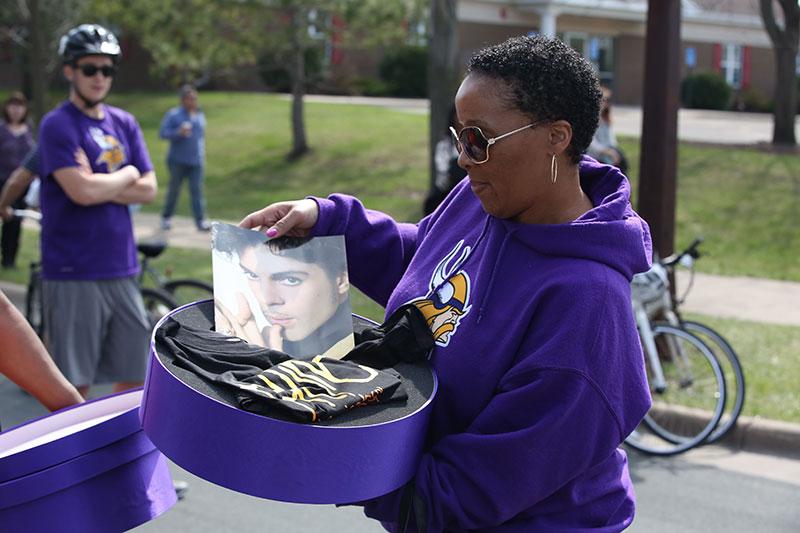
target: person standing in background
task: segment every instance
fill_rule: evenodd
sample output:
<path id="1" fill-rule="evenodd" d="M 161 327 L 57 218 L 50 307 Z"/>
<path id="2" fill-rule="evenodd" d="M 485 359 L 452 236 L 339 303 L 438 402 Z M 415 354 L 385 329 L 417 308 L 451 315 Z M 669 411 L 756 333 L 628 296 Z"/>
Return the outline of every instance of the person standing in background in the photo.
<path id="1" fill-rule="evenodd" d="M 23 160 L 34 144 L 31 128 L 27 120 L 28 112 L 27 100 L 21 92 L 15 92 L 10 95 L 3 104 L 3 122 L 0 126 L 0 188 L 4 185 Z M 4 219 L 0 233 L 0 263 L 3 268 L 14 268 L 19 245 L 21 230 L 21 220 L 18 216 Z M 25 204 L 21 198 L 13 203 L 13 208 L 24 208 Z"/>
<path id="2" fill-rule="evenodd" d="M 587 154 L 594 158 L 599 162 L 616 166 L 623 174 L 627 174 L 628 162 L 618 143 L 617 139 L 612 126 L 611 109 L 610 101 L 612 96 L 611 90 L 608 87 L 602 86 L 602 96 L 598 127 L 594 135 L 591 143 L 587 150 Z"/>
<path id="3" fill-rule="evenodd" d="M 205 152 L 205 136 L 206 120 L 203 111 L 199 108 L 197 90 L 191 85 L 185 85 L 180 89 L 181 106 L 170 109 L 163 118 L 159 132 L 161 138 L 170 141 L 170 145 L 167 157 L 167 164 L 170 174 L 168 189 L 162 217 L 161 226 L 163 230 L 171 230 L 171 220 L 179 195 L 183 179 L 188 178 L 193 213 L 197 229 L 201 231 L 210 231 L 211 226 L 205 217 L 205 203 L 203 191 Z"/>
<path id="4" fill-rule="evenodd" d="M 135 118 L 123 110 L 104 103 L 117 71 L 122 52 L 117 38 L 103 26 L 84 24 L 69 31 L 61 40 L 59 50 L 64 75 L 70 84 L 69 98 L 45 116 L 41 124 L 39 144 L 42 218 L 41 247 L 44 306 L 49 349 L 58 367 L 85 398 L 91 383 L 114 382 L 114 393 L 142 385 L 147 364 L 150 328 L 137 280 L 139 267 L 129 204 L 151 202 L 156 195 L 157 181 L 141 130 Z"/>
<path id="5" fill-rule="evenodd" d="M 442 136 L 436 145 L 434 158 L 436 175 L 434 188 L 428 194 L 423 205 L 424 216 L 431 214 L 458 183 L 466 176 L 466 172 L 458 164 L 458 154 L 450 132 L 450 127 L 460 130 L 458 123 L 455 106 L 451 106 L 449 116 L 448 127 L 443 131 Z"/>

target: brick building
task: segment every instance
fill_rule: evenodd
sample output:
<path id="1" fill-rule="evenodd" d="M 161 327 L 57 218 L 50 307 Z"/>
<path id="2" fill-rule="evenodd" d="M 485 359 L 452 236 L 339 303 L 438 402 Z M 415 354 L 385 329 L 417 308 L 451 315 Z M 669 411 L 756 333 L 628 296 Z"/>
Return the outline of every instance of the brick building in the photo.
<path id="1" fill-rule="evenodd" d="M 536 32 L 558 36 L 567 42 L 595 64 L 603 82 L 612 87 L 618 103 L 637 105 L 641 103 L 644 71 L 647 0 L 460 0 L 458 6 L 459 32 L 461 57 L 465 62 L 471 53 L 485 45 L 503 40 L 511 36 Z M 735 90 L 752 88 L 771 98 L 775 78 L 772 45 L 763 25 L 756 0 L 683 0 L 681 33 L 682 47 L 682 77 L 692 70 L 704 69 L 720 72 Z"/>

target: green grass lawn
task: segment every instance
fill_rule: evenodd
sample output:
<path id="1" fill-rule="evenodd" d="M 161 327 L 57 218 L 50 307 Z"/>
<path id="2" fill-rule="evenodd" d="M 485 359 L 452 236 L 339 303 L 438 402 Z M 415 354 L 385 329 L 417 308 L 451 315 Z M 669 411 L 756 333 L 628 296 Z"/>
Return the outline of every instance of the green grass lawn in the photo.
<path id="1" fill-rule="evenodd" d="M 386 211 L 399 220 L 416 221 L 421 215 L 420 206 L 427 187 L 427 117 L 369 106 L 306 104 L 306 126 L 312 153 L 293 164 L 284 159 L 290 148 L 289 101 L 273 94 L 201 93 L 201 101 L 208 118 L 206 192 L 210 217 L 237 220 L 251 211 L 278 200 L 341 192 L 356 194 L 368 207 Z M 679 145 L 676 248 L 680 248 L 697 235 L 705 236 L 704 255 L 697 270 L 728 275 L 746 275 L 800 281 L 800 157 L 772 154 L 750 149 Z M 800 422 L 800 404 L 797 385 L 800 380 L 800 329 L 701 317 L 728 337 L 741 355 L 748 377 L 748 396 L 745 414 Z M 167 176 L 164 160 L 168 144 L 158 138 L 157 129 L 163 113 L 177 102 L 174 94 L 115 94 L 110 101 L 133 112 L 141 123 L 161 184 L 158 199 L 146 210 L 157 211 L 162 204 Z M 176 276 L 210 280 L 210 258 L 201 251 L 170 249 L 154 264 Z M 353 296 L 353 311 L 380 321 L 383 310 L 359 293 Z M 638 175 L 639 141 L 629 138 L 621 140 L 633 166 L 631 173 L 634 192 Z M 35 235 L 25 232 L 20 266 L 38 255 Z M 24 284 L 28 274 L 25 268 L 0 272 L 0 279 Z M 178 213 L 189 215 L 188 194 L 184 188 Z"/>

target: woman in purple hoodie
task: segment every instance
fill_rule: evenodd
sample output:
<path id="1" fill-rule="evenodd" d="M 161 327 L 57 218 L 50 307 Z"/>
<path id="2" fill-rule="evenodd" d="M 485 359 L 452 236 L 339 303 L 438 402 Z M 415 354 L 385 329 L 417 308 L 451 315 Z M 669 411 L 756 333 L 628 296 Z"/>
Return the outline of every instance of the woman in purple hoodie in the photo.
<path id="1" fill-rule="evenodd" d="M 351 282 L 386 307 L 387 316 L 409 301 L 422 310 L 437 343 L 429 358 L 439 378 L 439 392 L 433 409 L 426 450 L 410 486 L 363 504 L 367 515 L 380 520 L 389 531 L 620 531 L 632 523 L 634 512 L 634 494 L 625 453 L 618 447 L 646 413 L 650 404 L 641 349 L 631 312 L 629 283 L 633 274 L 648 269 L 651 251 L 648 225 L 630 208 L 628 180 L 616 168 L 582 157 L 597 127 L 601 89 L 591 64 L 559 40 L 539 36 L 514 38 L 476 53 L 455 99 L 460 128 L 453 131 L 459 152 L 459 163 L 469 174 L 431 215 L 416 224 L 399 223 L 344 194 L 273 204 L 244 218 L 242 227 L 262 228 L 268 236 L 345 234 Z"/>

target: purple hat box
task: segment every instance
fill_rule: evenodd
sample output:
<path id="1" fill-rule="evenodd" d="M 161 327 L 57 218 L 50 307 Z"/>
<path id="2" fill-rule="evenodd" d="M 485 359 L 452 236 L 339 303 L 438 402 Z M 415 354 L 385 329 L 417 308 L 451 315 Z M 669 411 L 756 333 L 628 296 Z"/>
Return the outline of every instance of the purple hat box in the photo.
<path id="1" fill-rule="evenodd" d="M 405 404 L 371 405 L 352 410 L 332 420 L 309 424 L 251 413 L 238 408 L 234 400 L 190 372 L 173 364 L 171 356 L 157 350 L 154 336 L 140 415 L 144 431 L 160 451 L 181 467 L 210 482 L 249 495 L 286 502 L 320 504 L 342 504 L 362 501 L 388 493 L 404 485 L 415 473 L 422 453 L 431 407 L 437 388 L 436 377 L 427 361 L 413 364 L 402 363 L 394 367 L 401 375 L 409 397 Z M 186 305 L 165 316 L 156 328 L 169 317 L 193 327 L 213 329 L 214 301 L 208 300 Z M 354 315 L 354 329 L 363 328 L 374 324 Z"/>
<path id="2" fill-rule="evenodd" d="M 0 532 L 23 531 L 27 533 L 67 531 L 96 532 L 123 531 L 133 528 L 158 516 L 170 508 L 177 500 L 166 460 L 142 431 L 138 415 L 143 390 L 138 389 L 106 397 L 68 408 L 30 422 L 0 434 Z"/>

